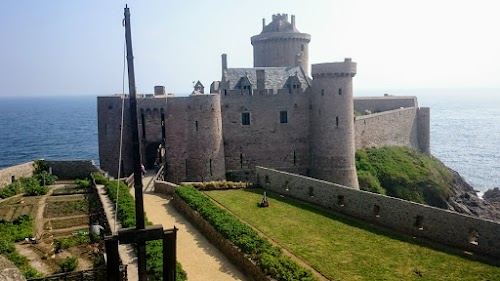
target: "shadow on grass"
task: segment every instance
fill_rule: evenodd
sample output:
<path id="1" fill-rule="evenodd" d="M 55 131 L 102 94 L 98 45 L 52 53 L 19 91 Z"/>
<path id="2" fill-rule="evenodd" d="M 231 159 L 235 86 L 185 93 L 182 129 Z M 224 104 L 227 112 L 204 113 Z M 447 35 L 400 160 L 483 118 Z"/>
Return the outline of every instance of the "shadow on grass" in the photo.
<path id="1" fill-rule="evenodd" d="M 479 255 L 472 255 L 468 254 L 464 251 L 434 242 L 420 237 L 414 238 L 409 235 L 378 225 L 373 224 L 373 222 L 365 221 L 357 218 L 349 217 L 347 215 L 335 212 L 310 203 L 282 195 L 278 193 L 261 188 L 247 188 L 242 191 L 262 195 L 265 190 L 268 198 L 288 204 L 301 209 L 307 211 L 335 220 L 344 224 L 364 230 L 377 235 L 382 235 L 389 238 L 414 245 L 422 246 L 434 250 L 440 251 L 445 253 L 490 265 L 496 266 L 500 266 L 500 261 L 496 261 L 492 257 L 488 257 Z M 258 202 L 257 205 L 261 206 Z"/>

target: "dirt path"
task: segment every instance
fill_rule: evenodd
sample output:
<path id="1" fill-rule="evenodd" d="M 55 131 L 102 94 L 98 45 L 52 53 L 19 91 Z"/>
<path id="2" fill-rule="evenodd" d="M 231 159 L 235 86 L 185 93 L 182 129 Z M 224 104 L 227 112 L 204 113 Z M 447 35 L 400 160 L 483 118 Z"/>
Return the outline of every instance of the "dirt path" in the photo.
<path id="1" fill-rule="evenodd" d="M 149 186 L 145 186 L 144 201 L 145 211 L 149 220 L 156 224 L 162 224 L 165 229 L 173 228 L 174 224 L 179 230 L 177 236 L 177 258 L 187 273 L 189 281 L 208 280 L 216 280 L 220 281 L 231 280 L 247 280 L 247 278 L 213 245 L 170 204 L 170 198 L 165 195 L 148 192 L 153 189 Z M 144 185 L 148 185 L 151 177 L 145 177 L 143 181 Z M 133 195 L 134 190 L 130 189 Z"/>

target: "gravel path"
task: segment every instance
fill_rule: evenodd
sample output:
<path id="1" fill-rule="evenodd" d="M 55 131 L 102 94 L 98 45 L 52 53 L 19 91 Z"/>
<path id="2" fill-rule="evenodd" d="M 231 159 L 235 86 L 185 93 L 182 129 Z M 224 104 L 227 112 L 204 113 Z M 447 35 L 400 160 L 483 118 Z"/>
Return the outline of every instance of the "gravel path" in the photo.
<path id="1" fill-rule="evenodd" d="M 177 258 L 188 275 L 188 280 L 192 281 L 211 280 L 225 281 L 226 280 L 247 280 L 245 276 L 213 245 L 170 204 L 170 197 L 160 194 L 149 192 L 152 188 L 147 186 L 143 189 L 147 190 L 144 194 L 144 201 L 145 211 L 149 220 L 156 224 L 162 224 L 165 230 L 175 227 L 179 229 L 177 235 Z M 146 186 L 149 182 L 149 177 L 145 177 L 143 181 Z M 133 195 L 133 188 L 131 192 Z"/>
<path id="2" fill-rule="evenodd" d="M 174 227 L 178 227 L 177 240 L 177 259 L 182 265 L 184 270 L 187 272 L 189 281 L 196 281 L 215 280 L 219 281 L 234 280 L 247 280 L 243 274 L 215 247 L 170 204 L 170 198 L 161 194 L 152 193 L 152 187 L 148 185 L 151 181 L 151 177 L 148 176 L 143 178 L 144 188 L 144 206 L 146 214 L 149 220 L 155 224 L 162 224 L 164 229 L 169 229 Z M 137 269 L 137 262 L 135 254 L 129 245 L 119 245 L 120 256 L 124 264 L 128 264 L 127 270 L 129 280 L 133 281 L 138 280 Z M 114 207 L 107 196 L 106 197 L 103 185 L 98 185 L 99 193 L 109 222 L 113 227 L 114 221 Z M 134 188 L 130 188 L 130 193 L 134 196 Z"/>

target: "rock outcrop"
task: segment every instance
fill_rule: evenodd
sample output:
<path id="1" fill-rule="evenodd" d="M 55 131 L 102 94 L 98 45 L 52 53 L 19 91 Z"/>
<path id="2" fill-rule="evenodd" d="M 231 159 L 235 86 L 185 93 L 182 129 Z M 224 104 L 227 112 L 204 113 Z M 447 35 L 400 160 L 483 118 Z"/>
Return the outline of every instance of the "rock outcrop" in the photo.
<path id="1" fill-rule="evenodd" d="M 487 191 L 482 199 L 479 197 L 473 187 L 464 180 L 457 172 L 450 169 L 452 176 L 452 182 L 449 188 L 451 195 L 448 200 L 448 209 L 453 211 L 496 221 L 500 221 L 500 190 L 496 188 Z"/>

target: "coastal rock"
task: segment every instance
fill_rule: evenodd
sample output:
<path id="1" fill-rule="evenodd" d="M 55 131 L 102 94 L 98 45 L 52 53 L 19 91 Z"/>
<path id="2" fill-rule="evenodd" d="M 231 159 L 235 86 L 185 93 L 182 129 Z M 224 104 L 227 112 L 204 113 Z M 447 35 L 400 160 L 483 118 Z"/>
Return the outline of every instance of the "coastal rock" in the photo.
<path id="1" fill-rule="evenodd" d="M 484 199 L 479 197 L 473 187 L 464 180 L 457 172 L 450 169 L 452 176 L 452 183 L 449 187 L 451 194 L 448 200 L 448 209 L 457 212 L 491 220 L 500 221 L 500 190 L 497 188 L 487 191 L 483 197 Z"/>

